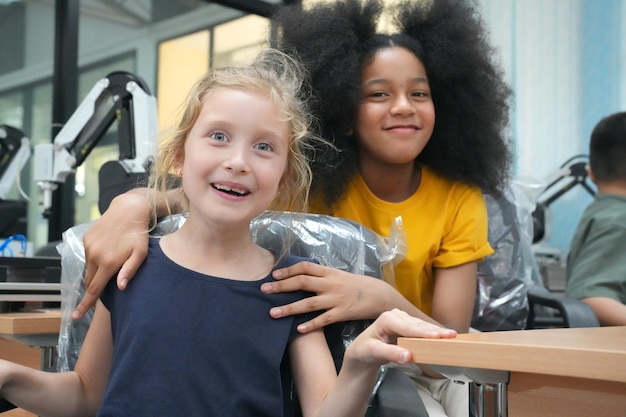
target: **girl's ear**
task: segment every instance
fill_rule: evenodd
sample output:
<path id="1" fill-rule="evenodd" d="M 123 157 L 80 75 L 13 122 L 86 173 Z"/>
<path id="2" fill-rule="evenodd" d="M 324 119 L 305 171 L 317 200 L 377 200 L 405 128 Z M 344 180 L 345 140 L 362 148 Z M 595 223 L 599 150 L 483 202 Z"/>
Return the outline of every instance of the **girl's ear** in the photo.
<path id="1" fill-rule="evenodd" d="M 276 195 L 277 197 L 284 192 L 286 186 L 285 183 L 285 175 L 287 174 L 283 174 L 278 186 Z"/>
<path id="2" fill-rule="evenodd" d="M 180 150 L 176 152 L 176 155 L 174 159 L 174 163 L 173 165 L 174 171 L 179 178 L 182 178 L 183 167 L 184 163 L 184 151 Z"/>

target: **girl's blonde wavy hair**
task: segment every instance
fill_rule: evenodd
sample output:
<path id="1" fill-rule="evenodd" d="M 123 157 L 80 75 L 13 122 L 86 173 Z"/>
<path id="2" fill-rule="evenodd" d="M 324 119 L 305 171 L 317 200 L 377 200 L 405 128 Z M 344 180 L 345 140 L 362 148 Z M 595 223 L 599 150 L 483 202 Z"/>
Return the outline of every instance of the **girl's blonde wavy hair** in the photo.
<path id="1" fill-rule="evenodd" d="M 315 148 L 312 141 L 324 141 L 313 133 L 313 117 L 309 109 L 310 88 L 306 70 L 295 58 L 272 48 L 264 50 L 254 61 L 246 65 L 222 67 L 209 72 L 195 83 L 185 100 L 182 115 L 176 126 L 162 136 L 149 181 L 150 199 L 160 198 L 179 181 L 175 173 L 184 161 L 184 147 L 187 136 L 198 118 L 206 96 L 212 91 L 218 88 L 229 88 L 266 94 L 269 101 L 276 108 L 280 120 L 288 122 L 290 135 L 286 168 L 281 180 L 281 190 L 270 209 L 275 210 L 302 212 L 307 210 L 312 173 L 310 168 L 308 155 L 313 155 Z M 186 212 L 188 208 L 188 199 L 180 188 L 176 197 L 168 201 L 167 209 L 168 215 L 172 213 L 169 201 L 173 201 L 179 211 Z M 157 204 L 150 204 L 153 208 L 152 219 L 156 225 L 157 214 L 154 208 Z"/>

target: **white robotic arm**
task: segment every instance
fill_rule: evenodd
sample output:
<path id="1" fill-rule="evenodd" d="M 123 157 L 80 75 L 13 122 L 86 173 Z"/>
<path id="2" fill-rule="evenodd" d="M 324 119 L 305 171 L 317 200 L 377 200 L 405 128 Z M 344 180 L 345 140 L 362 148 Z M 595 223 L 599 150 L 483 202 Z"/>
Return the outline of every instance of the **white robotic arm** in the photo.
<path id="1" fill-rule="evenodd" d="M 117 71 L 98 81 L 56 136 L 53 143 L 37 145 L 34 151 L 34 179 L 42 190 L 44 195 L 43 199 L 44 215 L 49 211 L 52 203 L 52 193 L 57 187 L 61 183 L 83 163 L 89 154 L 106 133 L 114 121 L 118 120 L 118 134 L 120 154 L 118 163 L 126 173 L 145 173 L 150 165 L 156 137 L 157 126 L 156 99 L 151 95 L 143 80 L 127 72 Z"/>

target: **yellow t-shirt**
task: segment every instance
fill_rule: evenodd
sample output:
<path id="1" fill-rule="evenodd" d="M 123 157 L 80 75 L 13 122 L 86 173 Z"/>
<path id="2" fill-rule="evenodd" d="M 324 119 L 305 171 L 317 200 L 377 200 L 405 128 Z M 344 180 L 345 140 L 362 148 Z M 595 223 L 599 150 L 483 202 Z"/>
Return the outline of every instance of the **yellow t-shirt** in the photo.
<path id="1" fill-rule="evenodd" d="M 369 189 L 361 177 L 357 176 L 349 186 L 346 194 L 332 213 L 324 213 L 356 221 L 383 236 L 388 236 L 392 223 L 397 216 L 401 216 L 407 239 L 407 257 L 396 266 L 394 274 L 396 287 L 401 294 L 425 313 L 430 315 L 434 288 L 433 268 L 447 268 L 478 260 L 494 252 L 488 242 L 487 208 L 482 193 L 478 188 L 441 178 L 426 167 L 422 167 L 422 176 L 420 185 L 416 193 L 406 200 L 398 203 L 386 202 L 376 197 Z"/>

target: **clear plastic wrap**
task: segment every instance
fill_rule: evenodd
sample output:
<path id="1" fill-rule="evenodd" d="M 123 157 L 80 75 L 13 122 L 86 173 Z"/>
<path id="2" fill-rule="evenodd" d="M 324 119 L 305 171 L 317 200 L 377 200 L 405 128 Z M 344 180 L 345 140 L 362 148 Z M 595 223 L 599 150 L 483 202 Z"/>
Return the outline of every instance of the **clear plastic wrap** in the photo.
<path id="1" fill-rule="evenodd" d="M 59 333 L 58 346 L 57 371 L 62 372 L 72 370 L 75 364 L 82 345 L 83 340 L 93 316 L 93 309 L 89 310 L 80 320 L 73 320 L 70 315 L 84 294 L 85 288 L 83 280 L 85 267 L 85 258 L 83 242 L 83 234 L 92 223 L 87 223 L 74 226 L 63 233 L 63 241 L 56 246 L 61 258 L 61 324 Z"/>
<path id="2" fill-rule="evenodd" d="M 483 260 L 478 267 L 478 288 L 472 323 L 472 327 L 482 331 L 525 329 L 529 308 L 527 292 L 530 285 L 541 283 L 539 271 L 532 251 L 533 233 L 533 222 L 532 213 L 536 205 L 536 194 L 533 190 L 534 184 L 522 180 L 512 181 L 501 197 L 495 198 L 490 195 L 484 195 L 487 204 L 489 223 L 489 242 L 494 250 L 493 254 Z"/>
<path id="3" fill-rule="evenodd" d="M 392 266 L 404 258 L 406 251 L 406 242 L 399 218 L 392 226 L 389 237 L 383 237 L 353 221 L 322 215 L 267 211 L 256 218 L 251 225 L 253 239 L 263 247 L 281 252 L 286 248 L 292 253 L 317 259 L 321 264 L 330 266 L 343 270 L 387 280 L 393 283 Z M 68 229 L 63 235 L 63 242 L 57 246 L 62 258 L 62 315 L 59 339 L 57 367 L 59 371 L 71 370 L 74 366 L 92 316 L 91 312 L 82 319 L 77 321 L 72 320 L 71 313 L 84 294 L 85 288 L 83 282 L 85 263 L 83 236 L 90 224 L 81 224 Z M 360 320 L 329 326 L 327 333 L 336 365 L 340 366 L 345 348 L 362 329 L 369 324 L 370 321 Z M 159 222 L 152 235 L 163 235 L 177 229 L 185 220 L 184 215 L 176 215 Z"/>

